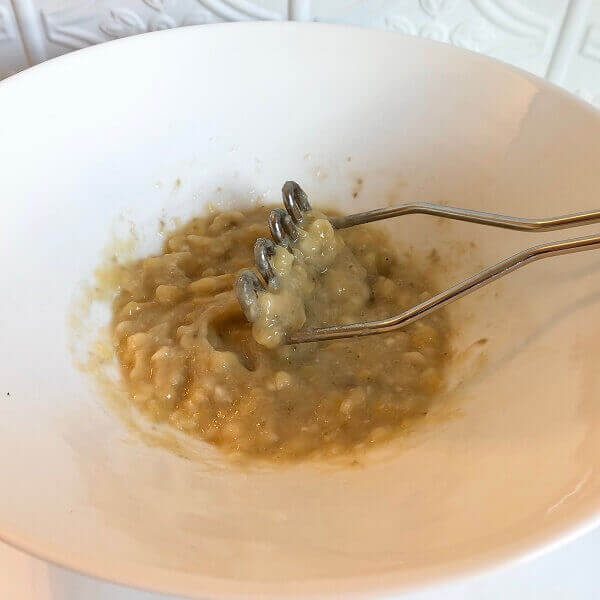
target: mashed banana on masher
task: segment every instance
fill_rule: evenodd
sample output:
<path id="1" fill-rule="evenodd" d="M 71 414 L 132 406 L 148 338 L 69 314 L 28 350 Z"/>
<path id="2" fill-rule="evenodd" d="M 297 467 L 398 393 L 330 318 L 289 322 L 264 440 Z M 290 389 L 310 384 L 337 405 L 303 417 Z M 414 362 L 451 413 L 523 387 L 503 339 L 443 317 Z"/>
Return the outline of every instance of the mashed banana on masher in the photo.
<path id="1" fill-rule="evenodd" d="M 276 246 L 271 262 L 275 276 L 275 285 L 271 284 L 267 290 L 258 293 L 253 330 L 256 341 L 271 349 L 284 342 L 287 334 L 302 329 L 308 319 L 314 324 L 325 324 L 336 318 L 341 319 L 340 323 L 346 324 L 360 319 L 361 310 L 369 300 L 371 294 L 367 278 L 367 271 L 360 264 L 324 215 L 308 213 L 304 218 L 306 225 L 297 228 L 298 236 L 290 252 L 281 246 Z M 342 314 L 334 315 L 335 309 L 334 303 L 339 303 L 343 310 Z"/>

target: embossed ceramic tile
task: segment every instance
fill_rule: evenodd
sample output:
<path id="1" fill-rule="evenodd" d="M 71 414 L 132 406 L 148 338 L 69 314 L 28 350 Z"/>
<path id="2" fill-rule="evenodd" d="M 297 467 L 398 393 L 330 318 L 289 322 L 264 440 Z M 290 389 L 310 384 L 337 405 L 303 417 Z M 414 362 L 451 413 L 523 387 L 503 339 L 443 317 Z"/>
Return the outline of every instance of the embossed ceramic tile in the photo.
<path id="1" fill-rule="evenodd" d="M 205 24 L 226 21 L 238 21 L 264 19 L 280 20 L 287 17 L 287 0 L 67 0 L 16 0 L 36 2 L 40 14 L 44 51 L 48 58 L 73 50 L 106 41 L 135 34 L 186 25 Z"/>
<path id="2" fill-rule="evenodd" d="M 327 22 L 347 23 L 385 28 L 449 43 L 487 54 L 525 69 L 542 76 L 546 73 L 556 39 L 566 11 L 568 0 L 390 0 L 386 1 L 352 0 L 313 0 L 312 14 L 314 19 Z"/>
<path id="3" fill-rule="evenodd" d="M 565 69 L 566 73 L 562 84 L 568 89 L 578 94 L 585 99 L 600 107 L 600 2 L 592 2 L 573 24 L 573 38 Z"/>
<path id="4" fill-rule="evenodd" d="M 32 64 L 69 51 L 112 39 L 149 31 L 191 24 L 202 24 L 222 21 L 287 18 L 351 24 L 390 29 L 454 44 L 490 55 L 550 79 L 600 106 L 600 0 L 289 0 L 145 0 L 13 0 L 18 19 L 13 12 L 10 0 L 0 0 L 0 78 L 28 65 L 27 56 Z"/>
<path id="5" fill-rule="evenodd" d="M 19 30 L 10 0 L 0 0 L 0 79 L 7 76 L 28 66 L 28 62 L 21 39 Z"/>

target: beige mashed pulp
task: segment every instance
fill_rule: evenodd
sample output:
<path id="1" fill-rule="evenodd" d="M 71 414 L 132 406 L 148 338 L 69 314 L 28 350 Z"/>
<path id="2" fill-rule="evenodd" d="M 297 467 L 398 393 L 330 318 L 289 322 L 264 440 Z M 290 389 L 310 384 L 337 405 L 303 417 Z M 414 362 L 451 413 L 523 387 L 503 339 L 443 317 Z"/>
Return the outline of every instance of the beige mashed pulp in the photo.
<path id="1" fill-rule="evenodd" d="M 279 249 L 273 261 L 275 271 L 287 285 L 277 294 L 263 293 L 258 296 L 265 303 L 253 327 L 244 318 L 232 288 L 239 271 L 253 264 L 253 246 L 257 237 L 267 237 L 268 207 L 241 212 L 225 212 L 192 220 L 166 238 L 163 253 L 123 266 L 119 276 L 119 291 L 114 303 L 113 332 L 117 353 L 134 405 L 156 422 L 167 422 L 226 451 L 248 456 L 298 459 L 312 454 L 334 455 L 389 439 L 414 417 L 425 414 L 434 396 L 443 385 L 447 348 L 448 325 L 440 312 L 397 332 L 354 339 L 295 345 L 280 345 L 284 330 L 377 319 L 396 314 L 428 297 L 429 281 L 407 260 L 400 260 L 384 231 L 373 224 L 330 233 L 326 224 L 316 219 L 307 226 L 304 252 L 313 262 L 324 259 L 321 271 L 291 277 L 292 261 Z M 303 301 L 293 312 L 293 323 L 280 321 L 294 299 L 286 293 L 299 292 Z"/>
<path id="2" fill-rule="evenodd" d="M 308 322 L 312 327 L 330 324 L 347 324 L 362 320 L 365 308 L 370 301 L 371 291 L 368 273 L 345 243 L 340 232 L 336 232 L 325 215 L 315 212 L 304 215 L 302 226 L 297 228 L 298 236 L 289 251 L 280 246 L 276 246 L 275 254 L 271 260 L 275 278 L 264 292 L 259 293 L 253 317 L 253 337 L 262 345 L 273 348 L 285 342 L 286 335 L 299 330 Z"/>

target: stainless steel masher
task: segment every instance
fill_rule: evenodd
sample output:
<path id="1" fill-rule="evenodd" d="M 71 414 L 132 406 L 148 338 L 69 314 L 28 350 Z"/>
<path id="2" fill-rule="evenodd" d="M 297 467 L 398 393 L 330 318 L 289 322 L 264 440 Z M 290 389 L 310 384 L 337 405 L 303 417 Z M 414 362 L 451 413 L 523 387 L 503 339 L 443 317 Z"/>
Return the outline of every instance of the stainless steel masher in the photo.
<path id="1" fill-rule="evenodd" d="M 544 258 L 600 248 L 600 234 L 541 244 L 524 250 L 443 291 L 423 302 L 399 314 L 380 320 L 299 331 L 288 335 L 286 343 L 291 344 L 347 338 L 388 332 L 402 327 L 528 264 Z M 236 283 L 236 293 L 242 309 L 249 320 L 254 320 L 258 293 L 267 288 L 277 290 L 278 282 L 269 260 L 275 253 L 275 244 L 279 244 L 290 251 L 298 235 L 296 227 L 302 225 L 303 214 L 311 210 L 307 195 L 295 181 L 287 181 L 282 188 L 283 202 L 286 210 L 277 207 L 271 211 L 268 221 L 273 241 L 263 238 L 257 240 L 254 249 L 256 267 L 263 281 L 250 270 L 242 271 Z M 552 218 L 528 219 L 425 203 L 410 203 L 388 208 L 383 208 L 345 216 L 328 218 L 333 227 L 339 229 L 409 214 L 423 214 L 514 230 L 530 232 L 543 232 L 570 228 L 600 222 L 600 210 L 565 215 Z"/>

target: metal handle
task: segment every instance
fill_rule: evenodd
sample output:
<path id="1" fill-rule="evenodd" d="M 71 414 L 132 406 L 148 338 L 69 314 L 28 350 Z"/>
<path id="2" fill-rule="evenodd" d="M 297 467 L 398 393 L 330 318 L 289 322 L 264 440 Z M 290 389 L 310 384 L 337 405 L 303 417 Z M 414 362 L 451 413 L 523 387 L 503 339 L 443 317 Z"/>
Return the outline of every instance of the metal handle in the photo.
<path id="1" fill-rule="evenodd" d="M 600 248 L 600 235 L 596 235 L 542 244 L 522 251 L 492 266 L 398 315 L 381 320 L 337 326 L 297 332 L 289 336 L 287 340 L 288 344 L 330 340 L 383 333 L 395 330 L 415 321 L 436 310 L 528 264 L 544 258 Z M 506 217 L 498 217 L 502 219 L 510 219 L 513 225 L 494 223 L 486 223 L 516 229 L 515 222 L 551 223 L 550 228 L 557 228 L 575 226 L 572 221 L 568 224 L 563 224 L 569 219 L 577 218 L 581 220 L 581 215 L 590 215 L 590 222 L 594 222 L 600 214 L 598 212 L 567 216 L 545 221 L 531 221 Z M 360 222 L 367 222 L 389 217 L 389 215 L 381 217 L 377 216 Z M 476 213 L 459 209 L 450 209 L 454 211 L 473 213 L 477 215 L 486 215 L 486 213 Z M 543 225 L 535 231 L 545 230 L 548 225 Z M 381 211 L 371 211 L 361 215 L 369 215 Z M 564 223 L 558 227 L 554 224 L 560 220 Z M 484 221 L 462 218 L 479 223 Z M 350 218 L 361 216 L 351 214 Z"/>
<path id="2" fill-rule="evenodd" d="M 425 203 L 411 203 L 394 207 L 378 209 L 356 214 L 329 218 L 335 229 L 341 229 L 376 221 L 411 214 L 423 214 L 520 231 L 539 232 L 550 231 L 591 224 L 600 222 L 600 214 L 599 210 L 564 215 L 552 218 L 526 219 L 453 207 L 449 207 Z"/>

